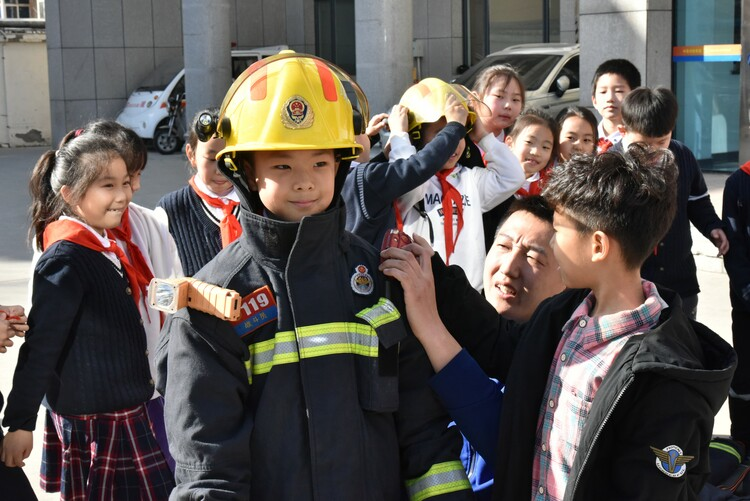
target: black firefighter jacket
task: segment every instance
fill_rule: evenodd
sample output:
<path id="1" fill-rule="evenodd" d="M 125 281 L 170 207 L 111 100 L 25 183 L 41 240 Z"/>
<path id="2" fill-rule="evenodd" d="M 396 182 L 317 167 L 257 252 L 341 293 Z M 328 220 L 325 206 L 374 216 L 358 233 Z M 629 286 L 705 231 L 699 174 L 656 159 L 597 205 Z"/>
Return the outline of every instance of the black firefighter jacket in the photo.
<path id="1" fill-rule="evenodd" d="M 171 451 L 177 463 L 175 499 L 302 500 L 398 500 L 406 491 L 414 498 L 466 499 L 472 496 L 459 456 L 461 441 L 426 384 L 433 371 L 419 343 L 406 329 L 406 320 L 385 296 L 385 279 L 378 273 L 379 255 L 375 248 L 344 230 L 344 207 L 340 203 L 334 208 L 296 223 L 276 221 L 242 210 L 243 235 L 199 272 L 195 277 L 237 291 L 243 298 L 243 319 L 235 325 L 189 308 L 178 311 L 166 323 L 158 353 L 158 386 L 165 396 L 165 418 Z"/>

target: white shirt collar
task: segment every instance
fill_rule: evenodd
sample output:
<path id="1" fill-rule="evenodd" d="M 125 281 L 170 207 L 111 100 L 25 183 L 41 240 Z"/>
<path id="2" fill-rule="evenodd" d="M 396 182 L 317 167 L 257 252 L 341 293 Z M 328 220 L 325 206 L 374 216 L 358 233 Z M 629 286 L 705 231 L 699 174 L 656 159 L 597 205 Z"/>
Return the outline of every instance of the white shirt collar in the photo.
<path id="1" fill-rule="evenodd" d="M 196 175 L 194 178 L 195 186 L 204 193 L 211 197 L 220 199 L 225 201 L 228 200 L 236 202 L 239 202 L 239 198 L 237 194 L 236 189 L 233 188 L 230 192 L 224 195 L 219 195 L 210 190 L 200 177 Z"/>

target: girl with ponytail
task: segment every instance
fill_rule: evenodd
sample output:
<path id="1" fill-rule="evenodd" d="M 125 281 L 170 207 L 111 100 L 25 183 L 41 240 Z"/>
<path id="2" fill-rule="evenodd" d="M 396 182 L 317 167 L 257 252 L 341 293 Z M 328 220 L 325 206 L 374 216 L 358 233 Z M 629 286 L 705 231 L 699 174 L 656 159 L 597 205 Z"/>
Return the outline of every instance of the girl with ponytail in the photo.
<path id="1" fill-rule="evenodd" d="M 61 498 L 144 499 L 167 499 L 175 482 L 153 435 L 146 412 L 146 403 L 153 395 L 154 385 L 149 368 L 146 336 L 138 306 L 145 288 L 143 276 L 108 233 L 119 226 L 132 197 L 131 177 L 118 144 L 107 137 L 81 130 L 66 139 L 58 150 L 44 153 L 33 170 L 30 185 L 32 196 L 31 235 L 42 254 L 34 269 L 32 300 L 27 338 L 21 348 L 3 424 L 10 429 L 4 440 L 1 460 L 9 467 L 22 466 L 33 445 L 32 433 L 40 403 L 44 399 L 63 449 Z"/>

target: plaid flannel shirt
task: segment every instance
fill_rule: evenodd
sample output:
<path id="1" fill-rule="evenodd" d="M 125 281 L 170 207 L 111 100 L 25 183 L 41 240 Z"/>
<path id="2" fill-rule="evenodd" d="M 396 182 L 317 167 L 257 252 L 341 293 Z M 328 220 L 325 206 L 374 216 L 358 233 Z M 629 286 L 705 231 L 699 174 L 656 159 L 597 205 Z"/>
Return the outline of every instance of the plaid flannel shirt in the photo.
<path id="1" fill-rule="evenodd" d="M 557 501 L 563 498 L 583 428 L 596 393 L 609 368 L 629 338 L 652 329 L 657 324 L 661 311 L 668 306 L 659 295 L 653 282 L 642 280 L 645 303 L 635 309 L 597 317 L 588 316 L 595 306 L 595 298 L 591 292 L 564 325 L 562 337 L 555 354 L 540 412 L 535 449 L 532 483 L 532 499 Z"/>

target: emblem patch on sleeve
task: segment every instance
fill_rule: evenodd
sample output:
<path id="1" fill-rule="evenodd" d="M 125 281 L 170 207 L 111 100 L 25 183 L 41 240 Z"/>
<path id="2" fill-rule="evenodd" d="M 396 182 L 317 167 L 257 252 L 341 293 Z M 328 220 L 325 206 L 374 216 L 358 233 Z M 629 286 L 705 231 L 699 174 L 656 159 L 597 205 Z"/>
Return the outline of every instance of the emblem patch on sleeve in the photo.
<path id="1" fill-rule="evenodd" d="M 264 325 L 277 319 L 278 315 L 277 306 L 273 294 L 268 286 L 264 286 L 243 297 L 240 307 L 241 312 L 240 319 L 231 323 L 238 336 L 243 337 L 249 334 Z"/>
<path id="2" fill-rule="evenodd" d="M 678 478 L 684 475 L 686 471 L 686 463 L 690 462 L 695 457 L 690 455 L 683 455 L 682 449 L 675 445 L 670 445 L 662 449 L 651 446 L 650 448 L 656 456 L 656 466 L 661 472 L 670 477 L 674 478 Z"/>
<path id="3" fill-rule="evenodd" d="M 365 266 L 360 264 L 355 267 L 355 271 L 351 278 L 350 283 L 352 290 L 356 293 L 362 295 L 370 295 L 374 290 L 374 281 L 372 276 L 368 272 L 368 268 Z"/>

